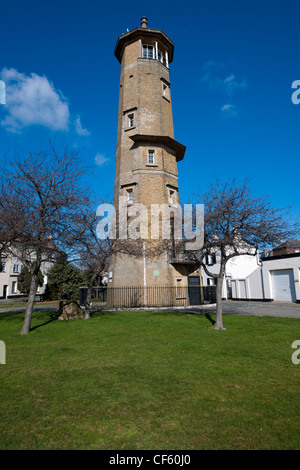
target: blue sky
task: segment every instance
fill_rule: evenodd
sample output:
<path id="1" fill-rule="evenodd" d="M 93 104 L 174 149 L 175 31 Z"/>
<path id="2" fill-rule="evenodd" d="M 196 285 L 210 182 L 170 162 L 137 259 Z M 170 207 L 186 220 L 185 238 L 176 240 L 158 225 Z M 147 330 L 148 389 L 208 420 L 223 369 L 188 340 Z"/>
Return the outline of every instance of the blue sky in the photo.
<path id="1" fill-rule="evenodd" d="M 191 198 L 193 193 L 206 189 L 216 176 L 223 180 L 250 177 L 250 186 L 257 195 L 268 194 L 275 205 L 281 207 L 292 205 L 296 213 L 300 214 L 299 165 L 300 133 L 300 106 L 292 103 L 292 82 L 300 79 L 299 42 L 300 1 L 292 1 L 177 1 L 127 2 L 106 2 L 90 0 L 17 1 L 1 3 L 0 57 L 0 77 L 6 84 L 7 97 L 6 104 L 0 104 L 0 152 L 12 158 L 16 150 L 37 151 L 47 148 L 49 140 L 53 140 L 58 148 L 78 149 L 82 158 L 91 168 L 87 177 L 89 185 L 96 191 L 100 202 L 113 194 L 115 163 L 120 65 L 114 55 L 114 49 L 119 35 L 140 25 L 140 18 L 147 15 L 149 27 L 161 29 L 175 42 L 174 59 L 170 66 L 170 72 L 175 138 L 187 147 L 184 160 L 178 164 L 180 193 L 182 201 Z M 33 98 L 38 89 L 41 98 L 38 104 Z"/>

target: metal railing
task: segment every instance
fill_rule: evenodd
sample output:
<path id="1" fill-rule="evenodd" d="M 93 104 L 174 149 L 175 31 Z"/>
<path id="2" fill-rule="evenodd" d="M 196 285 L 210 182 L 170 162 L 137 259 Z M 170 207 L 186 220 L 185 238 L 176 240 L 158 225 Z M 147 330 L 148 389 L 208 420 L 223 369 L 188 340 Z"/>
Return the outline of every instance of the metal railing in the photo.
<path id="1" fill-rule="evenodd" d="M 166 307 L 184 307 L 215 303 L 216 301 L 216 286 L 193 286 L 186 287 L 154 286 L 104 287 L 94 289 L 91 301 L 92 306 L 102 305 L 106 308 L 123 308 Z M 84 305 L 87 293 L 87 288 L 80 288 L 80 305 Z"/>
<path id="2" fill-rule="evenodd" d="M 216 299 L 216 291 L 215 286 L 172 287 L 156 286 L 149 286 L 145 287 L 141 286 L 134 286 L 130 287 L 121 287 L 107 288 L 107 308 L 122 308 L 157 307 L 186 307 L 192 305 L 197 305 L 215 303 Z"/>

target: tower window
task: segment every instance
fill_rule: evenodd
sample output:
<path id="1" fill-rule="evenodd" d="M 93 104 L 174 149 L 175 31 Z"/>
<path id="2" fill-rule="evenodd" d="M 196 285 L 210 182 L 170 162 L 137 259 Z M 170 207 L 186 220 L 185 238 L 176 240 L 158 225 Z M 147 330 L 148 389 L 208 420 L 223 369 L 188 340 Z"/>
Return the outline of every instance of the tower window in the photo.
<path id="1" fill-rule="evenodd" d="M 130 204 L 133 202 L 133 188 L 129 188 L 126 190 L 127 198 L 127 203 Z"/>
<path id="2" fill-rule="evenodd" d="M 154 150 L 148 150 L 148 164 L 153 164 L 155 163 L 154 158 Z"/>
<path id="3" fill-rule="evenodd" d="M 168 83 L 163 80 L 162 81 L 162 96 L 169 101 L 170 101 L 170 87 Z"/>
<path id="4" fill-rule="evenodd" d="M 165 65 L 166 65 L 166 60 L 165 55 L 162 51 L 158 50 L 158 60 Z"/>
<path id="5" fill-rule="evenodd" d="M 153 59 L 154 57 L 154 46 L 150 45 L 143 45 L 143 53 L 142 57 L 144 58 L 148 58 Z"/>
<path id="6" fill-rule="evenodd" d="M 169 190 L 169 202 L 170 204 L 174 204 L 175 202 L 175 191 L 173 190 Z"/>
<path id="7" fill-rule="evenodd" d="M 128 115 L 128 127 L 133 127 L 134 125 L 134 114 L 132 113 Z"/>

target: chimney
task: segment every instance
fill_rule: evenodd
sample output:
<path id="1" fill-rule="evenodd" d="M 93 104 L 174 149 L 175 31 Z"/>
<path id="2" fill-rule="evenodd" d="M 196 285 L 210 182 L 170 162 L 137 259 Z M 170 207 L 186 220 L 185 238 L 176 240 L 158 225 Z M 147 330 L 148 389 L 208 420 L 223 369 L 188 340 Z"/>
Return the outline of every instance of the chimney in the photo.
<path id="1" fill-rule="evenodd" d="M 143 28 L 147 28 L 147 21 L 148 21 L 146 17 L 142 17 L 141 20 L 141 27 Z"/>

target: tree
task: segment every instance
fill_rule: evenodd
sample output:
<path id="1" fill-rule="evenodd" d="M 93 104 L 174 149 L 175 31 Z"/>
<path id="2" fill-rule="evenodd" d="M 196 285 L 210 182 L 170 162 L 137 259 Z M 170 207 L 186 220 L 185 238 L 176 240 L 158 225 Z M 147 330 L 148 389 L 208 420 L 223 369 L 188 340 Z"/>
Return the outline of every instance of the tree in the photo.
<path id="1" fill-rule="evenodd" d="M 47 274 L 48 275 L 47 292 L 47 298 L 54 300 L 60 300 L 64 299 L 73 300 L 77 300 L 79 296 L 79 288 L 88 281 L 78 267 L 73 264 L 68 262 L 66 254 L 62 254 L 54 265 L 50 269 Z"/>
<path id="2" fill-rule="evenodd" d="M 18 278 L 18 290 L 23 293 L 28 295 L 30 291 L 31 279 L 32 275 L 31 274 L 25 266 L 23 266 L 23 267 L 20 274 Z M 41 271 L 41 270 L 38 271 L 37 280 L 37 286 L 42 287 L 44 283 L 44 277 Z"/>
<path id="3" fill-rule="evenodd" d="M 85 170 L 79 160 L 77 153 L 65 151 L 62 155 L 58 154 L 52 146 L 48 151 L 37 153 L 30 153 L 22 157 L 17 156 L 0 175 L 1 181 L 0 240 L 5 246 L 5 252 L 18 257 L 31 275 L 31 281 L 24 323 L 21 334 L 25 334 L 29 332 L 35 297 L 38 284 L 38 273 L 43 262 L 54 261 L 58 252 L 71 250 L 70 240 L 68 233 L 72 225 L 75 213 L 86 204 L 88 197 L 87 189 L 80 187 L 80 180 Z"/>
<path id="4" fill-rule="evenodd" d="M 90 319 L 90 308 L 92 295 L 92 291 L 96 281 L 103 272 L 107 269 L 110 258 L 116 246 L 115 240 L 109 237 L 103 239 L 99 238 L 97 231 L 97 226 L 99 219 L 94 203 L 90 201 L 89 205 L 82 210 L 77 212 L 73 226 L 74 233 L 69 232 L 70 237 L 76 247 L 81 266 L 85 271 L 87 282 L 87 295 L 85 301 L 85 319 Z"/>
<path id="5" fill-rule="evenodd" d="M 141 258 L 143 251 L 143 239 L 124 240 L 116 237 L 108 231 L 105 237 L 98 225 L 102 216 L 98 215 L 98 211 L 94 201 L 90 200 L 89 205 L 82 210 L 77 212 L 73 225 L 74 233 L 69 232 L 70 238 L 73 242 L 74 249 L 77 249 L 78 257 L 80 260 L 81 269 L 85 269 L 87 280 L 87 295 L 85 301 L 85 318 L 90 319 L 90 307 L 93 289 L 96 281 L 102 273 L 108 270 L 110 260 L 113 255 L 128 255 L 132 257 Z M 159 244 L 159 248 L 151 243 L 147 251 L 148 256 L 156 256 L 161 253 L 162 248 Z M 97 206 L 112 206 L 107 202 Z"/>
<path id="6" fill-rule="evenodd" d="M 291 208 L 282 209 L 273 207 L 267 196 L 257 197 L 251 193 L 247 179 L 240 184 L 233 180 L 222 184 L 218 181 L 210 186 L 207 192 L 196 195 L 195 199 L 204 204 L 205 211 L 204 222 L 204 245 L 200 250 L 188 253 L 189 257 L 193 259 L 203 268 L 207 275 L 216 279 L 216 321 L 213 327 L 218 330 L 223 329 L 222 306 L 222 289 L 226 264 L 229 259 L 242 255 L 250 255 L 254 256 L 263 248 L 272 246 L 295 235 L 299 229 L 299 222 L 292 222 Z M 210 271 L 205 261 L 207 255 L 215 255 L 219 266 L 219 272 L 215 273 Z"/>

